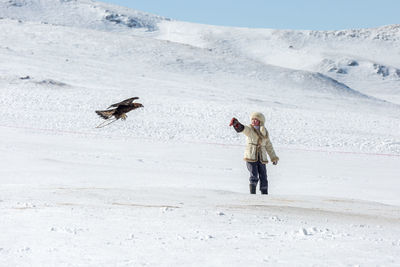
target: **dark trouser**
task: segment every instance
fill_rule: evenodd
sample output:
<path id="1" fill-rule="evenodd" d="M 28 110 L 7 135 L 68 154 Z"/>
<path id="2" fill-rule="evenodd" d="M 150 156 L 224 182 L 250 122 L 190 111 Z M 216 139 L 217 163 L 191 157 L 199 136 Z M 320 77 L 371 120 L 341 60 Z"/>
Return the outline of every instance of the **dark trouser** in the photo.
<path id="1" fill-rule="evenodd" d="M 250 173 L 250 179 L 249 177 L 250 184 L 257 186 L 258 180 L 260 180 L 260 191 L 266 193 L 268 193 L 268 185 L 267 174 L 266 165 L 259 161 L 257 162 L 246 162 L 247 167 Z"/>

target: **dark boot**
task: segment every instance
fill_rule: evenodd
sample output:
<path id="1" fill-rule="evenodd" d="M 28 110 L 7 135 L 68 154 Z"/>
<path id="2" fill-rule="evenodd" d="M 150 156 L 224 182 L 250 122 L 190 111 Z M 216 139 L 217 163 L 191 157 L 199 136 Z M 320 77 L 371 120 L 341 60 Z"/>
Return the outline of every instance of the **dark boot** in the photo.
<path id="1" fill-rule="evenodd" d="M 267 190 L 263 190 L 262 189 L 261 194 L 265 194 L 268 195 L 268 191 Z"/>
<path id="2" fill-rule="evenodd" d="M 256 185 L 252 184 L 249 185 L 250 193 L 251 194 L 256 194 Z"/>

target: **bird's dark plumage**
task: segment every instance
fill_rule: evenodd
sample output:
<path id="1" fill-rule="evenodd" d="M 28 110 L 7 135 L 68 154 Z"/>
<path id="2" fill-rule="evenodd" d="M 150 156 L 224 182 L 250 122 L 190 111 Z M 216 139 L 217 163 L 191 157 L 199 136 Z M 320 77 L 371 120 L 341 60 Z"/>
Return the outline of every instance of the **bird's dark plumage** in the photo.
<path id="1" fill-rule="evenodd" d="M 126 114 L 130 111 L 144 106 L 140 103 L 133 103 L 134 100 L 139 99 L 139 97 L 133 97 L 128 99 L 127 99 L 118 103 L 113 104 L 106 110 L 99 111 L 95 111 L 98 115 L 104 119 L 110 119 L 113 115 L 117 121 L 119 119 L 125 120 L 127 116 Z M 111 109 L 109 109 L 113 107 L 115 108 Z"/>
<path id="2" fill-rule="evenodd" d="M 133 97 L 122 101 L 118 103 L 113 104 L 106 109 L 108 109 L 112 107 L 117 107 L 121 105 L 129 105 L 135 100 L 140 98 L 138 97 Z"/>

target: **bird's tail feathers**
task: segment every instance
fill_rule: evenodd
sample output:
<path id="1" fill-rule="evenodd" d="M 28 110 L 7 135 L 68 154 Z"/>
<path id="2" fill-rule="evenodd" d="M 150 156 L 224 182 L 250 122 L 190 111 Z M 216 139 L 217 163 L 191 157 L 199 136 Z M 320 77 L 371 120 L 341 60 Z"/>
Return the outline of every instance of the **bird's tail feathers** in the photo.
<path id="1" fill-rule="evenodd" d="M 97 114 L 104 119 L 108 119 L 112 117 L 113 116 L 116 109 L 111 109 L 111 110 L 95 111 L 96 113 Z"/>

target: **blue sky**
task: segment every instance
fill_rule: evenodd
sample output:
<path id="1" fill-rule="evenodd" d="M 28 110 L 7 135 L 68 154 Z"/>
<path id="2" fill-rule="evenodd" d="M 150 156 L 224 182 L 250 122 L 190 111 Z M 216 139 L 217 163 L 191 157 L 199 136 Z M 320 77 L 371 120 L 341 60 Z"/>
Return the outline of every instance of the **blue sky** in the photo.
<path id="1" fill-rule="evenodd" d="M 400 0 L 298 0 L 175 0 L 101 0 L 101 1 L 148 12 L 177 20 L 216 25 L 258 28 L 291 29 L 326 30 L 332 30 L 374 27 L 391 24 L 400 24 Z"/>

